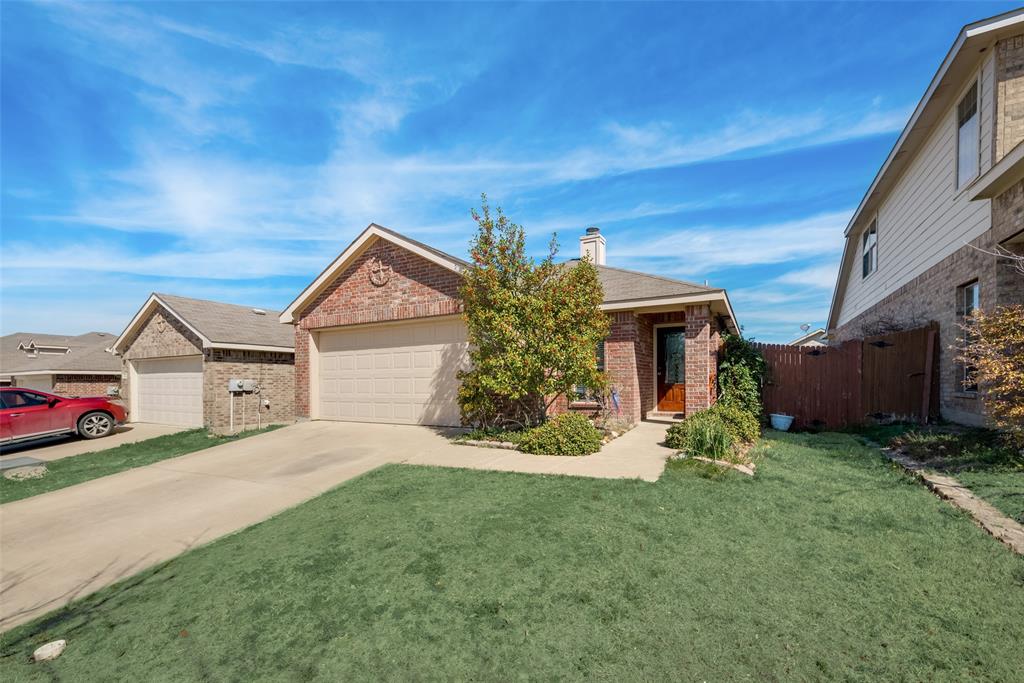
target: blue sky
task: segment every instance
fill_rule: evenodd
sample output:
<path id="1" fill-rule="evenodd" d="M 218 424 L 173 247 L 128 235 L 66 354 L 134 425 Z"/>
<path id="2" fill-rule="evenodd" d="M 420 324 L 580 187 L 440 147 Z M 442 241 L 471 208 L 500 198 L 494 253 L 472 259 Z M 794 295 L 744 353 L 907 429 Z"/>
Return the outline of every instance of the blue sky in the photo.
<path id="1" fill-rule="evenodd" d="M 779 342 L 800 335 L 800 324 L 824 325 L 847 221 L 963 23 L 1014 8 L 1009 3 L 501 4 L 152 3 L 136 4 L 2 3 L 2 203 L 0 331 L 78 333 L 93 330 L 120 332 L 151 290 L 281 309 L 371 221 L 463 256 L 474 226 L 468 212 L 484 191 L 526 229 L 537 254 L 557 230 L 566 257 L 575 257 L 583 228 L 598 224 L 608 240 L 608 264 L 727 287 L 746 334 Z"/>

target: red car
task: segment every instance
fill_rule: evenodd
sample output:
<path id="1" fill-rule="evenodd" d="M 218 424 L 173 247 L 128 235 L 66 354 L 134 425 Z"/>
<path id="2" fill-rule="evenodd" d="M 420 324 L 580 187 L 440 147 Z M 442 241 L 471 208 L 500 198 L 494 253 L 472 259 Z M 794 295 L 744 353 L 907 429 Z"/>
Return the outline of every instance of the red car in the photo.
<path id="1" fill-rule="evenodd" d="M 0 388 L 0 445 L 65 434 L 77 434 L 87 439 L 99 438 L 109 435 L 115 427 L 126 420 L 126 411 L 123 405 L 106 397 L 64 397 L 36 390 L 10 387 Z"/>

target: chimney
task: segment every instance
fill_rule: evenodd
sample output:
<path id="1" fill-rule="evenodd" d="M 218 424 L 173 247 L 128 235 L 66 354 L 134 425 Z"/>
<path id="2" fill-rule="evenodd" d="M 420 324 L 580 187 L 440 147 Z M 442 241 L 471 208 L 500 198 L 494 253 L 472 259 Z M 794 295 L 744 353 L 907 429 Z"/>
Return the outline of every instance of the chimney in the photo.
<path id="1" fill-rule="evenodd" d="M 606 243 L 605 238 L 601 235 L 599 227 L 588 227 L 584 236 L 580 237 L 580 259 L 587 258 L 595 265 L 604 265 L 605 261 Z"/>

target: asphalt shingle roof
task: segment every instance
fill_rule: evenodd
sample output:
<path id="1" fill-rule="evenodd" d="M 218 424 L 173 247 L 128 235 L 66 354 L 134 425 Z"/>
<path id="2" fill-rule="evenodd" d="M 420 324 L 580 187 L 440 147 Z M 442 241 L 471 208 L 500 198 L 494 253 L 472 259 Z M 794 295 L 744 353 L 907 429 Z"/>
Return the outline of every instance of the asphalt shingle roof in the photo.
<path id="1" fill-rule="evenodd" d="M 258 345 L 294 348 L 294 327 L 278 322 L 279 311 L 264 308 L 265 314 L 256 314 L 253 307 L 183 297 L 174 295 L 157 293 L 157 297 L 176 314 L 213 343 Z"/>
<path id="2" fill-rule="evenodd" d="M 119 374 L 121 370 L 121 360 L 105 350 L 116 340 L 116 335 L 99 332 L 91 332 L 75 336 L 18 332 L 0 337 L 0 374 L 7 376 L 21 372 L 40 372 L 50 371 L 57 373 L 62 371 L 93 372 L 100 374 Z M 70 348 L 68 353 L 42 353 L 33 357 L 18 348 L 21 343 L 27 345 L 32 342 L 39 346 L 57 346 Z"/>
<path id="3" fill-rule="evenodd" d="M 604 303 L 626 302 L 636 300 L 669 297 L 703 293 L 715 293 L 723 290 L 686 281 L 601 265 L 597 265 L 598 276 L 604 291 Z M 579 259 L 573 259 L 566 262 L 570 264 L 578 263 Z"/>

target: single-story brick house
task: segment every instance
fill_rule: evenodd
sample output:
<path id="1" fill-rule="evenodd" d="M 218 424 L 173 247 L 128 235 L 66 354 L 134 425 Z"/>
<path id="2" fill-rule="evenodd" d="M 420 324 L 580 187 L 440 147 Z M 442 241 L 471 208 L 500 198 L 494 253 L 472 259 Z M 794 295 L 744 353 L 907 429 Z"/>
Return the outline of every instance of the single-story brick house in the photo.
<path id="1" fill-rule="evenodd" d="M 466 261 L 372 223 L 284 310 L 279 319 L 295 326 L 295 411 L 300 418 L 456 426 L 461 422 L 457 402 L 457 371 L 467 363 L 467 343 L 458 290 Z M 653 413 L 688 414 L 709 407 L 715 399 L 715 378 L 720 332 L 738 330 L 725 290 L 682 281 L 605 266 L 606 240 L 595 227 L 580 239 L 580 252 L 595 261 L 604 290 L 603 308 L 611 318 L 612 332 L 603 344 L 603 362 L 624 417 L 636 422 Z M 593 409 L 593 404 L 579 402 L 559 409 Z"/>
<path id="2" fill-rule="evenodd" d="M 0 338 L 0 385 L 29 388 L 67 396 L 93 396 L 116 395 L 121 387 L 121 362 L 107 350 L 114 338 L 113 333 L 91 332 L 80 335 L 62 335 L 27 333 L 13 333 Z"/>
<path id="3" fill-rule="evenodd" d="M 129 420 L 195 427 L 206 427 L 218 432 L 233 431 L 274 423 L 294 422 L 294 354 L 292 329 L 278 323 L 279 312 L 245 306 L 153 293 L 111 347 L 119 355 L 127 379 L 123 392 L 129 405 Z M 245 390 L 229 386 L 229 380 L 252 380 Z"/>

